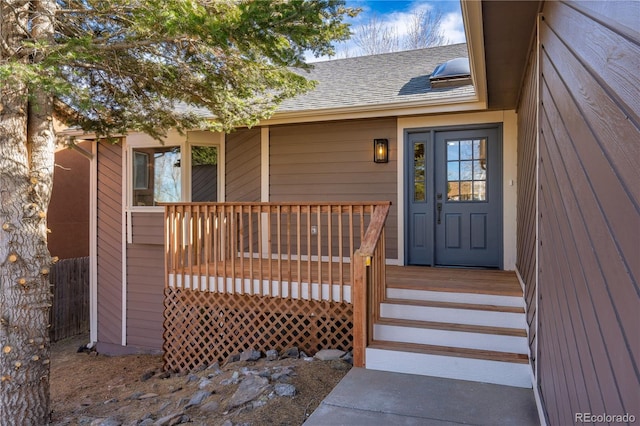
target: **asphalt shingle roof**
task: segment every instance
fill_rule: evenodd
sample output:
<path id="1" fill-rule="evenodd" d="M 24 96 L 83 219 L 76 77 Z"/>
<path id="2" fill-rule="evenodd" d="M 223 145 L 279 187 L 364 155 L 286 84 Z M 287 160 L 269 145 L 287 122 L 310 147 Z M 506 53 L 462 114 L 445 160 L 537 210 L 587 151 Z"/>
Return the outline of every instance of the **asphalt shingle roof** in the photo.
<path id="1" fill-rule="evenodd" d="M 382 54 L 341 59 L 313 63 L 313 69 L 297 71 L 302 75 L 317 82 L 316 89 L 283 102 L 275 113 L 293 113 L 328 110 L 340 108 L 379 107 L 401 104 L 405 102 L 421 102 L 430 103 L 440 101 L 444 103 L 453 97 L 474 95 L 474 87 L 470 84 L 458 87 L 431 88 L 429 77 L 438 65 L 452 59 L 468 56 L 466 43 Z M 211 113 L 206 109 L 179 104 L 176 108 L 182 111 L 190 111 L 205 117 L 211 117 Z"/>
<path id="2" fill-rule="evenodd" d="M 416 101 L 432 101 L 440 99 L 444 100 L 456 96 L 471 95 L 475 92 L 472 84 L 459 87 L 432 89 L 428 78 L 438 64 L 460 57 L 468 57 L 466 43 L 452 45 L 367 56 L 348 58 L 314 63 L 310 72 L 301 71 L 302 76 L 319 82 L 314 90 L 286 101 L 278 108 L 278 112 L 295 112 L 309 110 L 319 110 L 346 107 L 371 106 Z"/>

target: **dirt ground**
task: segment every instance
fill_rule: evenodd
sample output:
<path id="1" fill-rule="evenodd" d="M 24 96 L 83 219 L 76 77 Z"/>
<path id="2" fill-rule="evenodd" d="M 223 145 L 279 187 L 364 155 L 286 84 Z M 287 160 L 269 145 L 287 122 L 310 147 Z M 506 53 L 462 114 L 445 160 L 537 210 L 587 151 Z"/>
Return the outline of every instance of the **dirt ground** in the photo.
<path id="1" fill-rule="evenodd" d="M 212 380 L 211 391 L 206 410 L 200 406 L 185 408 L 185 402 L 198 390 L 197 383 L 190 383 L 188 376 L 175 374 L 168 377 L 161 372 L 162 362 L 160 355 L 135 355 L 111 357 L 93 353 L 77 353 L 78 348 L 89 341 L 85 335 L 53 343 L 52 348 L 51 377 L 51 390 L 52 420 L 54 425 L 99 424 L 118 425 L 151 424 L 164 416 L 183 412 L 182 421 L 187 421 L 191 424 L 212 425 L 301 425 L 347 372 L 351 365 L 341 361 L 307 361 L 300 359 L 285 359 L 274 361 L 260 360 L 234 363 L 221 367 L 221 371 Z M 262 396 L 263 405 L 251 403 L 230 409 L 227 403 L 238 388 L 238 384 L 220 384 L 233 378 L 233 373 L 251 370 L 288 368 L 293 371 L 287 382 L 295 386 L 297 391 L 295 396 Z M 200 380 L 206 376 L 206 371 L 200 373 Z M 112 422 L 102 423 L 99 419 L 108 419 Z"/>

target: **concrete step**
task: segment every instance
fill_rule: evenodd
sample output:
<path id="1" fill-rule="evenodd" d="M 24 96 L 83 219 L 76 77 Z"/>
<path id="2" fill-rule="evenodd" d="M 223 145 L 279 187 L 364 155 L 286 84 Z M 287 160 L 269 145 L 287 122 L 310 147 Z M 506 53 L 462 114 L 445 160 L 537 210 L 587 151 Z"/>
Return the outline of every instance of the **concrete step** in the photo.
<path id="1" fill-rule="evenodd" d="M 390 299 L 386 299 L 380 306 L 380 317 L 385 318 L 433 322 L 450 323 L 494 327 L 520 329 L 526 329 L 526 320 L 523 306 L 504 306 L 492 304 L 458 303 L 460 302 L 424 300 Z"/>
<path id="2" fill-rule="evenodd" d="M 532 386 L 530 368 L 527 355 L 523 354 L 494 351 L 401 342 L 375 340 L 366 348 L 366 368 L 370 369 L 402 373 L 473 381 L 528 388 Z"/>
<path id="3" fill-rule="evenodd" d="M 411 343 L 457 348 L 464 348 L 523 354 L 528 354 L 528 342 L 525 329 L 520 329 L 448 323 L 397 319 L 389 318 L 382 318 L 374 324 L 373 336 L 374 340 Z"/>

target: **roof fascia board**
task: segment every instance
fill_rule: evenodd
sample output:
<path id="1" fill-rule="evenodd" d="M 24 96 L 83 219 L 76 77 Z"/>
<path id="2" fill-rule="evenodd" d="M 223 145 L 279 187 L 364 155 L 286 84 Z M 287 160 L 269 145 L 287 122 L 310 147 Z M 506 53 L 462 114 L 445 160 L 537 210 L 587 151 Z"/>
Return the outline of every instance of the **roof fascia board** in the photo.
<path id="1" fill-rule="evenodd" d="M 482 11 L 482 0 L 461 0 L 461 6 L 469 59 L 471 74 L 476 93 L 479 101 L 486 103 L 487 97 L 487 87 L 483 24 Z"/>
<path id="2" fill-rule="evenodd" d="M 406 104 L 397 106 L 387 105 L 383 108 L 379 106 L 372 106 L 368 108 L 359 107 L 342 108 L 319 110 L 311 110 L 296 112 L 276 114 L 269 119 L 261 121 L 259 125 L 291 124 L 296 123 L 353 119 L 388 117 L 409 116 L 421 114 L 432 114 L 482 110 L 486 109 L 486 102 L 481 102 L 477 100 L 475 96 L 448 100 L 447 103 L 428 104 L 418 103 L 411 105 Z"/>

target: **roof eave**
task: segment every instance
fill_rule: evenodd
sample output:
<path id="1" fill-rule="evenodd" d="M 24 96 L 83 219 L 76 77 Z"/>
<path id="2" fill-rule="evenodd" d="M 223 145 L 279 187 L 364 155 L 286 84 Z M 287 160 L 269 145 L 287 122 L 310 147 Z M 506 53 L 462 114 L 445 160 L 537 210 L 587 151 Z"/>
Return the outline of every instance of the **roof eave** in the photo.
<path id="1" fill-rule="evenodd" d="M 478 102 L 484 103 L 486 109 L 487 97 L 487 84 L 485 55 L 484 36 L 482 10 L 482 2 L 475 0 L 461 0 L 461 7 L 468 52 L 471 76 L 475 89 Z"/>
<path id="2" fill-rule="evenodd" d="M 382 117 L 407 116 L 422 114 L 430 114 L 472 111 L 486 109 L 486 102 L 479 101 L 477 95 L 468 95 L 448 98 L 443 103 L 442 99 L 425 103 L 423 100 L 419 101 L 406 102 L 377 105 L 353 106 L 347 107 L 276 112 L 271 118 L 261 121 L 259 125 L 270 125 L 325 121 Z"/>

